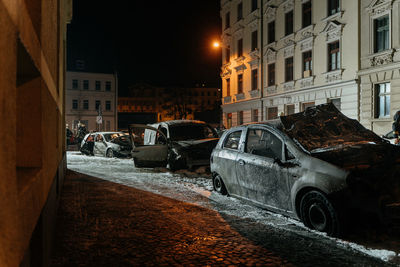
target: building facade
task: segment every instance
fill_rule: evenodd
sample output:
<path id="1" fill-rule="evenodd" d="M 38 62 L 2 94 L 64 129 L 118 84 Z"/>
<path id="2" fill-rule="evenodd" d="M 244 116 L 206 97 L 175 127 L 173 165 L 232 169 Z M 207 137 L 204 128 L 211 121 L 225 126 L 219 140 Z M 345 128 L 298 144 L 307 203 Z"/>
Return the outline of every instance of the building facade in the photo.
<path id="1" fill-rule="evenodd" d="M 379 134 L 385 134 L 391 130 L 391 125 L 393 121 L 393 116 L 400 108 L 400 23 L 399 19 L 400 7 L 400 1 L 384 0 L 363 0 L 361 3 L 361 55 L 360 59 L 361 63 L 361 67 L 358 73 L 360 84 L 360 121 L 363 125 Z"/>
<path id="2" fill-rule="evenodd" d="M 357 15 L 360 9 L 359 1 L 317 0 L 221 0 L 222 35 L 223 51 L 221 74 L 223 89 L 223 124 L 228 128 L 239 124 L 277 118 L 278 116 L 303 111 L 306 107 L 329 102 L 333 102 L 345 115 L 359 120 L 359 86 L 357 78 L 359 67 L 359 21 Z"/>
<path id="3" fill-rule="evenodd" d="M 220 110 L 221 88 L 195 87 L 191 88 L 171 87 L 166 88 L 160 87 L 154 87 L 150 85 L 142 83 L 138 83 L 129 87 L 129 96 L 119 97 L 118 102 L 119 124 L 119 128 L 124 129 L 131 123 L 149 123 L 186 118 L 187 119 L 195 119 L 208 120 L 212 122 L 220 121 L 219 110 Z"/>
<path id="4" fill-rule="evenodd" d="M 110 74 L 83 72 L 79 72 L 67 71 L 66 78 L 66 94 L 65 109 L 66 113 L 65 120 L 70 130 L 76 131 L 79 123 L 85 124 L 87 130 L 92 131 L 115 131 L 117 128 L 117 80 L 114 74 Z M 101 120 L 99 120 L 98 116 L 101 116 Z"/>
<path id="5" fill-rule="evenodd" d="M 0 70 L 0 116 L 2 124 L 0 131 L 0 219 L 0 266 L 50 266 L 49 260 L 55 228 L 55 217 L 66 166 L 65 143 L 64 101 L 66 24 L 72 19 L 72 0 L 48 0 L 44 1 L 34 0 L 0 0 L 0 56 L 2 63 Z"/>

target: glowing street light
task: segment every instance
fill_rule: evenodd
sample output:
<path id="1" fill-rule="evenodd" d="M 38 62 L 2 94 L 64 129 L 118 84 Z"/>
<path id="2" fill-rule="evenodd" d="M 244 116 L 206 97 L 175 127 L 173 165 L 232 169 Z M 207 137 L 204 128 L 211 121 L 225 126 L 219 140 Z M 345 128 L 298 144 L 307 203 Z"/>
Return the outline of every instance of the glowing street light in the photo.
<path id="1" fill-rule="evenodd" d="M 213 45 L 215 48 L 219 48 L 221 46 L 219 42 L 218 41 L 214 41 Z"/>

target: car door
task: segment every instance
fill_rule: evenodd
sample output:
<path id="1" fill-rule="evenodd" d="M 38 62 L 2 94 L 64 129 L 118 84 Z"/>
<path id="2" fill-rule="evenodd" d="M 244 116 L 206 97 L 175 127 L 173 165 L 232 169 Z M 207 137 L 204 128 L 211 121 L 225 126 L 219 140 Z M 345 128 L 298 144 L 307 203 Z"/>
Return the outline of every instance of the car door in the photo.
<path id="1" fill-rule="evenodd" d="M 166 166 L 167 162 L 169 145 L 167 138 L 162 132 L 152 127 L 147 125 L 135 124 L 130 124 L 129 127 L 129 134 L 131 139 L 132 145 L 132 149 L 131 153 L 136 165 L 142 167 L 162 167 Z"/>
<path id="2" fill-rule="evenodd" d="M 93 151 L 94 155 L 100 156 L 104 156 L 105 154 L 106 146 L 104 136 L 102 133 L 97 133 L 95 137 L 95 141 Z"/>
<path id="3" fill-rule="evenodd" d="M 235 165 L 236 159 L 239 152 L 243 129 L 239 129 L 229 133 L 225 136 L 222 144 L 220 149 L 216 149 L 212 159 L 214 163 L 214 166 L 219 166 L 217 171 L 220 175 L 229 193 L 232 194 L 241 195 L 241 189 L 236 178 Z"/>
<path id="4" fill-rule="evenodd" d="M 267 129 L 263 128 L 250 128 L 247 129 L 243 152 L 238 154 L 236 161 L 236 171 L 239 182 L 243 188 L 245 197 L 268 206 L 284 210 L 291 210 L 290 199 L 290 191 L 288 181 L 287 169 L 282 162 L 284 159 L 284 145 L 282 139 Z"/>

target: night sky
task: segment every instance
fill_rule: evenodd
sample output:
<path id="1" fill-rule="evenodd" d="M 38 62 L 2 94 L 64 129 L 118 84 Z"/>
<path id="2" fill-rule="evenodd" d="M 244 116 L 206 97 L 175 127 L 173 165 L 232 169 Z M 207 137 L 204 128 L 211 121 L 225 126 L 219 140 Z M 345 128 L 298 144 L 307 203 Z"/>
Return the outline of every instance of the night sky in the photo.
<path id="1" fill-rule="evenodd" d="M 220 79 L 219 75 L 221 60 L 221 52 L 212 48 L 211 44 L 213 40 L 220 38 L 221 32 L 221 26 L 219 0 L 193 0 L 159 1 L 115 0 L 111 1 L 89 0 L 74 0 L 74 10 L 73 19 L 68 28 L 68 46 L 67 57 L 68 70 L 74 70 L 75 60 L 80 59 L 85 60 L 85 71 L 112 73 L 115 69 L 119 75 L 120 95 L 124 95 L 128 85 L 140 82 L 145 82 L 155 86 L 183 86 L 190 87 L 204 83 L 209 87 L 220 87 Z"/>

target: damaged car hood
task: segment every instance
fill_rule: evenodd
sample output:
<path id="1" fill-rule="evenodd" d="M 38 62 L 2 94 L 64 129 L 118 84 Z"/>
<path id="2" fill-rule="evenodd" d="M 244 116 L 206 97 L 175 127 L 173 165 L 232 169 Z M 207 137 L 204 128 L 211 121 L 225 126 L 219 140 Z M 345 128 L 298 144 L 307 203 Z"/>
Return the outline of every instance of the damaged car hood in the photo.
<path id="1" fill-rule="evenodd" d="M 204 146 L 201 144 L 206 144 L 213 143 L 216 145 L 219 139 L 217 138 L 207 138 L 209 139 L 193 140 L 178 141 L 174 141 L 172 142 L 178 144 L 182 147 L 200 146 Z"/>

